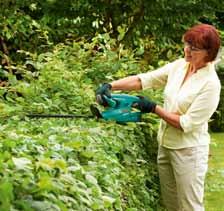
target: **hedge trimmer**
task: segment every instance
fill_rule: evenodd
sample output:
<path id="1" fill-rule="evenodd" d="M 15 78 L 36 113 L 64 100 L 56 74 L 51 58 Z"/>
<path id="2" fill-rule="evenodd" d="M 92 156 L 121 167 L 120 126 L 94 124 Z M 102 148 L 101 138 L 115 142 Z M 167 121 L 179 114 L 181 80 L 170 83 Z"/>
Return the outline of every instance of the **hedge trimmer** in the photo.
<path id="1" fill-rule="evenodd" d="M 133 104 L 138 102 L 140 100 L 139 97 L 129 95 L 125 94 L 111 94 L 111 97 L 103 96 L 106 101 L 108 106 L 104 108 L 106 109 L 105 110 L 101 112 L 95 105 L 91 105 L 90 108 L 92 115 L 82 115 L 70 114 L 66 115 L 62 114 L 31 114 L 27 115 L 28 117 L 33 118 L 94 118 L 94 117 L 98 118 L 102 118 L 102 119 L 115 121 L 119 123 L 133 122 L 137 122 L 141 121 L 141 117 L 142 113 L 143 112 L 137 111 L 133 108 Z"/>

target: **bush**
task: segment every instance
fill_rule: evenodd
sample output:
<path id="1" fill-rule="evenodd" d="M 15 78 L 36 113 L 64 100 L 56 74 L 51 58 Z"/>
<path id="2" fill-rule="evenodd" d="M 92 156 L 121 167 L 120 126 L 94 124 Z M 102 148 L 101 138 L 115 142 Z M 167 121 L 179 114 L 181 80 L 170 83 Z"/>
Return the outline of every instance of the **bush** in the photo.
<path id="1" fill-rule="evenodd" d="M 89 105 L 95 101 L 94 91 L 101 82 L 147 70 L 148 65 L 144 64 L 129 51 L 123 49 L 111 50 L 112 44 L 102 45 L 96 40 L 90 43 L 83 41 L 71 43 L 70 45 L 57 45 L 52 53 L 48 53 L 37 55 L 27 54 L 27 61 L 39 70 L 34 74 L 23 71 L 25 80 L 17 81 L 14 75 L 8 74 L 9 86 L 1 88 L 1 140 L 0 145 L 1 155 L 0 159 L 1 185 L 0 191 L 2 196 L 0 206 L 0 210 L 43 210 L 47 208 L 52 210 L 156 210 L 159 203 L 159 189 L 156 165 L 156 152 L 157 144 L 156 139 L 157 119 L 151 115 L 145 117 L 146 122 L 121 125 L 110 121 L 91 119 L 30 119 L 24 115 L 28 113 L 73 113 L 89 115 Z M 26 70 L 26 66 L 20 66 L 21 71 Z"/>
<path id="2" fill-rule="evenodd" d="M 220 132 L 224 131 L 224 54 L 222 50 L 221 59 L 220 57 L 221 61 L 217 64 L 216 68 L 221 84 L 221 88 L 220 101 L 218 107 L 216 111 L 213 115 L 212 117 L 212 121 L 210 123 L 210 127 L 213 132 Z"/>

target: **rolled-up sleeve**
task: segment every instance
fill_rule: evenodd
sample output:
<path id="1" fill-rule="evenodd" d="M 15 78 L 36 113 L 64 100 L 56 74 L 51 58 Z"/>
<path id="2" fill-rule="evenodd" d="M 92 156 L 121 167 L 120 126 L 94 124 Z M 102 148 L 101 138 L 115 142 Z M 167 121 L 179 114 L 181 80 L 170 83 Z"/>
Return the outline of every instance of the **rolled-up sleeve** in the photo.
<path id="1" fill-rule="evenodd" d="M 166 85 L 169 72 L 172 68 L 172 63 L 170 63 L 156 70 L 149 72 L 141 74 L 138 75 L 141 81 L 142 87 L 143 90 L 149 88 L 162 88 Z"/>
<path id="2" fill-rule="evenodd" d="M 208 82 L 195 99 L 185 114 L 180 116 L 180 124 L 184 132 L 190 132 L 198 128 L 203 124 L 208 121 L 217 108 L 219 102 L 220 96 L 221 87 L 219 83 L 214 83 L 214 81 L 208 81 Z"/>

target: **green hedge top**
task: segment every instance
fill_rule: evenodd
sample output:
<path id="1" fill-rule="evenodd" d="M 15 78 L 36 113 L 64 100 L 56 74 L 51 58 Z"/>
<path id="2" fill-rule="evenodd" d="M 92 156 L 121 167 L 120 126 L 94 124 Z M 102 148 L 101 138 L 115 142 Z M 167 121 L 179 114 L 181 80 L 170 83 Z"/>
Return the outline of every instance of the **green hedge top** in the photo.
<path id="1" fill-rule="evenodd" d="M 0 155 L 0 210 L 46 210 L 90 210 L 155 210 L 158 205 L 159 193 L 155 162 L 156 156 L 156 144 L 155 132 L 157 120 L 152 116 L 148 118 L 148 123 L 130 123 L 126 125 L 121 125 L 103 120 L 89 119 L 30 119 L 24 115 L 31 113 L 68 113 L 89 114 L 89 105 L 95 102 L 95 96 L 94 91 L 101 82 L 130 74 L 146 71 L 148 67 L 126 50 L 113 51 L 102 45 L 100 50 L 95 50 L 95 46 L 101 44 L 95 43 L 75 42 L 67 46 L 63 45 L 56 46 L 53 52 L 39 55 L 27 54 L 27 65 L 19 67 L 24 77 L 22 81 L 17 80 L 14 75 L 8 74 L 8 87 L 1 87 L 0 116 L 1 116 Z M 36 70 L 32 72 L 26 70 L 28 63 Z"/>

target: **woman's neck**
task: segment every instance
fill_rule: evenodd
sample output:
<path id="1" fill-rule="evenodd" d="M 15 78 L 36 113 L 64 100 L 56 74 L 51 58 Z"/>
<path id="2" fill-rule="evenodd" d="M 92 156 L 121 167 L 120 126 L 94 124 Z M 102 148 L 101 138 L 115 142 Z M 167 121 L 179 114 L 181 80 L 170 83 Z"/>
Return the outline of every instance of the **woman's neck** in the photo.
<path id="1" fill-rule="evenodd" d="M 206 66 L 208 64 L 206 63 L 203 62 L 203 63 L 194 64 L 190 63 L 188 70 L 189 72 L 194 73 L 195 73 L 200 69 Z"/>

